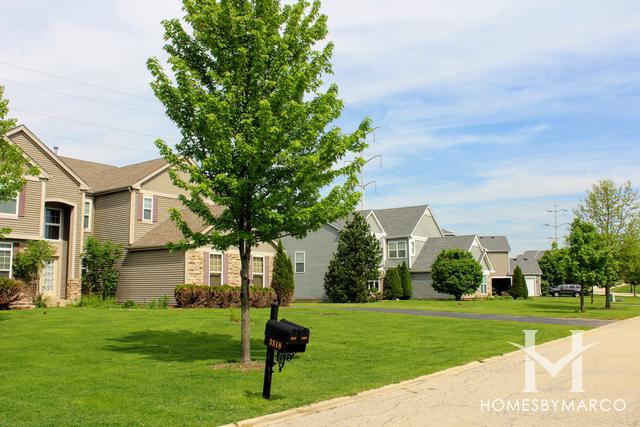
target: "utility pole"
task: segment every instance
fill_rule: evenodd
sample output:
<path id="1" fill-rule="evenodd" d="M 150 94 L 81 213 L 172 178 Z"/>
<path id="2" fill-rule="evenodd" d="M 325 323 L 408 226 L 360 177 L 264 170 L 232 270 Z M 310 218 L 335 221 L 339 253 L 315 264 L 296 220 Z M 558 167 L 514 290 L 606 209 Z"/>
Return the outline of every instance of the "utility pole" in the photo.
<path id="1" fill-rule="evenodd" d="M 367 159 L 364 163 L 362 167 L 359 185 L 361 193 L 361 210 L 365 210 L 365 190 L 368 186 L 373 184 L 377 193 L 377 182 L 374 180 L 367 182 L 365 180 L 365 173 L 364 169 L 367 164 L 375 159 L 379 159 L 380 167 L 382 167 L 382 155 L 376 155 Z"/>
<path id="2" fill-rule="evenodd" d="M 558 214 L 564 212 L 568 212 L 568 209 L 559 209 L 560 204 L 555 203 L 553 210 L 547 210 L 548 213 L 553 213 L 554 217 L 554 224 L 544 224 L 544 226 L 549 227 L 554 229 L 554 237 L 547 237 L 554 241 L 557 246 L 558 242 L 558 229 L 563 226 L 569 223 L 564 223 L 558 224 Z"/>

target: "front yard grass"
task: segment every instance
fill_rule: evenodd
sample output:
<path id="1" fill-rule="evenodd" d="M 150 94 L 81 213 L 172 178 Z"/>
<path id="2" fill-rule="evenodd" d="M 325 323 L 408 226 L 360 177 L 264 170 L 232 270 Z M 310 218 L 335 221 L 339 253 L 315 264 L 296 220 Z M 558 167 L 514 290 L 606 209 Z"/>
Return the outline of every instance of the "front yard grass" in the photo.
<path id="1" fill-rule="evenodd" d="M 281 373 L 275 373 L 271 401 L 261 399 L 263 370 L 243 372 L 229 369 L 213 369 L 214 365 L 237 360 L 239 356 L 239 326 L 227 310 L 137 310 L 77 308 L 0 312 L 0 425 L 216 425 L 253 417 L 397 382 L 514 350 L 508 342 L 523 342 L 523 329 L 538 329 L 538 343 L 566 336 L 573 327 L 508 322 L 449 319 L 327 309 L 281 309 L 281 316 L 311 328 L 311 337 L 307 353 L 295 357 Z M 255 360 L 264 361 L 263 332 L 269 310 L 252 310 L 252 352 Z"/>
<path id="2" fill-rule="evenodd" d="M 640 316 L 640 297 L 622 297 L 623 301 L 612 303 L 612 309 L 604 310 L 605 301 L 604 296 L 595 295 L 594 305 L 590 301 L 590 296 L 585 296 L 586 313 L 579 312 L 579 299 L 572 297 L 533 297 L 526 300 L 514 300 L 510 298 L 485 299 L 471 300 L 458 302 L 454 300 L 418 300 L 396 301 L 381 301 L 364 304 L 336 304 L 335 307 L 343 307 L 347 306 L 439 311 L 527 316 L 535 316 L 565 318 L 603 319 L 623 319 Z M 328 308 L 333 304 L 326 304 Z"/>

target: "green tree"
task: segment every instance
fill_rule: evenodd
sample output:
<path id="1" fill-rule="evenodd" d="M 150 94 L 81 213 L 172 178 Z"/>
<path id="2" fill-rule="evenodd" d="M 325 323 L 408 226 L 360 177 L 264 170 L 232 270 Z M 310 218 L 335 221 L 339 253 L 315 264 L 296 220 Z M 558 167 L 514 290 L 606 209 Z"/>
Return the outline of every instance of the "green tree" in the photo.
<path id="1" fill-rule="evenodd" d="M 512 285 L 509 294 L 515 299 L 519 298 L 528 299 L 528 290 L 523 273 L 518 265 L 514 270 L 512 280 Z"/>
<path id="2" fill-rule="evenodd" d="M 372 233 L 370 228 L 364 217 L 356 212 L 351 216 L 340 233 L 337 248 L 330 262 L 324 277 L 324 286 L 326 294 L 331 302 L 366 302 L 368 298 L 368 281 L 379 279 L 379 268 L 382 261 L 382 249 L 378 240 Z"/>
<path id="3" fill-rule="evenodd" d="M 580 298 L 580 310 L 584 313 L 584 291 L 595 286 L 606 287 L 606 298 L 605 307 L 610 309 L 610 288 L 617 282 L 618 267 L 612 250 L 603 236 L 598 231 L 594 225 L 576 217 L 572 223 L 568 239 L 570 256 L 574 278 L 583 286 Z"/>
<path id="4" fill-rule="evenodd" d="M 116 294 L 119 272 L 117 268 L 117 264 L 123 253 L 123 246 L 109 241 L 102 243 L 92 236 L 90 236 L 85 244 L 84 252 L 82 254 L 82 261 L 85 272 L 82 278 L 82 285 L 92 294 L 96 293 L 101 295 L 103 299 Z"/>
<path id="5" fill-rule="evenodd" d="M 384 279 L 384 288 L 383 293 L 384 299 L 391 300 L 399 299 L 403 296 L 403 292 L 400 271 L 399 267 L 395 267 L 387 269 Z"/>
<path id="6" fill-rule="evenodd" d="M 292 262 L 290 258 L 285 251 L 281 241 L 279 239 L 273 265 L 273 272 L 271 286 L 277 294 L 279 304 L 281 305 L 288 306 L 294 292 L 294 276 Z"/>
<path id="7" fill-rule="evenodd" d="M 460 301 L 463 295 L 471 294 L 477 290 L 481 284 L 483 275 L 481 266 L 472 256 L 468 251 L 457 249 L 443 250 L 437 257 L 433 264 L 431 273 L 433 281 L 433 288 L 438 292 L 453 295 L 457 301 Z"/>
<path id="8" fill-rule="evenodd" d="M 620 275 L 624 282 L 630 284 L 633 289 L 634 296 L 636 296 L 636 287 L 640 282 L 640 241 L 637 239 L 627 239 L 622 246 L 619 257 Z"/>
<path id="9" fill-rule="evenodd" d="M 301 237 L 336 219 L 346 217 L 355 207 L 359 198 L 357 175 L 364 161 L 359 155 L 350 163 L 343 162 L 346 156 L 361 153 L 366 146 L 365 138 L 371 129 L 370 120 L 364 120 L 355 131 L 347 134 L 334 125 L 344 109 L 335 84 L 325 84 L 324 77 L 332 72 L 331 60 L 334 44 L 322 42 L 327 35 L 327 16 L 320 14 L 320 2 L 300 0 L 283 6 L 279 0 L 183 0 L 184 20 L 174 19 L 163 21 L 170 74 L 156 57 L 149 59 L 147 65 L 153 77 L 152 88 L 165 107 L 167 115 L 180 128 L 181 140 L 172 148 L 160 139 L 155 143 L 173 168 L 171 173 L 174 184 L 187 191 L 180 201 L 212 228 L 208 233 L 193 232 L 176 209 L 171 214 L 185 238 L 169 247 L 182 249 L 207 245 L 223 250 L 231 246 L 239 247 L 241 262 L 241 362 L 250 362 L 249 268 L 252 248 L 261 242 L 271 242 L 285 236 Z M 226 208 L 220 216 L 214 216 L 207 205 L 209 201 Z M 184 180 L 178 172 L 183 172 L 190 177 Z"/>
<path id="10" fill-rule="evenodd" d="M 28 242 L 23 250 L 19 251 L 15 257 L 13 268 L 14 275 L 25 282 L 37 285 L 39 282 L 41 272 L 45 265 L 53 261 L 55 254 L 55 249 L 44 240 L 33 240 Z"/>
<path id="11" fill-rule="evenodd" d="M 551 250 L 546 251 L 539 261 L 539 265 L 543 273 L 542 278 L 543 284 L 546 286 L 557 286 L 563 284 L 572 282 L 571 261 L 569 254 L 569 250 L 566 248 L 559 248 L 555 242 L 553 242 Z"/>
<path id="12" fill-rule="evenodd" d="M 412 297 L 412 287 L 411 276 L 407 265 L 404 260 L 402 264 L 401 264 L 399 272 L 402 286 L 402 295 L 401 299 L 407 300 Z"/>
<path id="13" fill-rule="evenodd" d="M 16 119 L 11 119 L 6 117 L 8 113 L 8 100 L 4 99 L 4 87 L 0 86 L 0 188 L 0 202 L 13 199 L 25 184 L 25 176 L 30 175 L 37 175 L 39 172 L 37 168 L 29 164 L 20 149 L 5 139 L 4 136 L 8 131 L 16 125 Z M 0 240 L 12 231 L 8 228 L 0 228 Z"/>

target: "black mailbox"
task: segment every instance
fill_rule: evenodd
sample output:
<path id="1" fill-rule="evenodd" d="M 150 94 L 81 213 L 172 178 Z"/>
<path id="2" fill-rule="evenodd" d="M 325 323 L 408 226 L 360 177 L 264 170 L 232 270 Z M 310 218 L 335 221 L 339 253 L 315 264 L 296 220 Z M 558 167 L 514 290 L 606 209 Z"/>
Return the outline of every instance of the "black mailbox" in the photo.
<path id="1" fill-rule="evenodd" d="M 284 319 L 279 321 L 272 319 L 267 322 L 265 333 L 265 345 L 269 347 L 284 353 L 296 353 L 305 352 L 307 344 L 309 340 L 309 329 Z"/>

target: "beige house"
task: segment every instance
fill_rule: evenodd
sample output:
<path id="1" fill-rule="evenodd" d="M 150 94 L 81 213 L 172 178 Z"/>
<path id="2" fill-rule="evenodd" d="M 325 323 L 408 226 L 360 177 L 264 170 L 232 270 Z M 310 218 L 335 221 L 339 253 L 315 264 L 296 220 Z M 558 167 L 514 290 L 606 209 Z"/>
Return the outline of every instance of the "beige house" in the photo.
<path id="1" fill-rule="evenodd" d="M 126 250 L 120 266 L 121 272 L 117 296 L 120 301 L 130 300 L 144 302 L 166 295 L 173 299 L 174 287 L 185 283 L 215 285 L 224 284 L 240 284 L 238 250 L 231 249 L 223 253 L 208 248 L 186 251 L 168 252 L 166 243 L 179 240 L 183 237 L 169 217 L 169 208 L 183 208 L 177 196 L 183 191 L 172 185 L 169 174 L 170 165 L 163 159 L 156 159 L 141 163 L 121 167 L 58 156 L 25 126 L 18 126 L 7 133 L 6 138 L 20 148 L 31 162 L 40 168 L 41 174 L 37 177 L 28 177 L 26 185 L 14 200 L 0 203 L 0 228 L 8 227 L 13 230 L 0 244 L 0 276 L 12 276 L 13 258 L 26 241 L 45 239 L 56 248 L 57 257 L 43 272 L 39 291 L 54 300 L 66 301 L 77 298 L 81 291 L 81 255 L 86 238 L 91 235 L 102 241 L 110 240 L 124 245 Z M 269 287 L 274 249 L 269 245 L 253 248 L 252 275 L 254 285 Z M 185 214 L 191 223 L 198 227 L 197 219 Z"/>
<path id="2" fill-rule="evenodd" d="M 500 295 L 505 292 L 508 292 L 511 287 L 511 275 L 509 258 L 510 246 L 506 236 L 479 236 L 479 240 L 486 252 L 493 267 L 493 271 L 490 278 L 490 283 L 493 294 Z"/>

